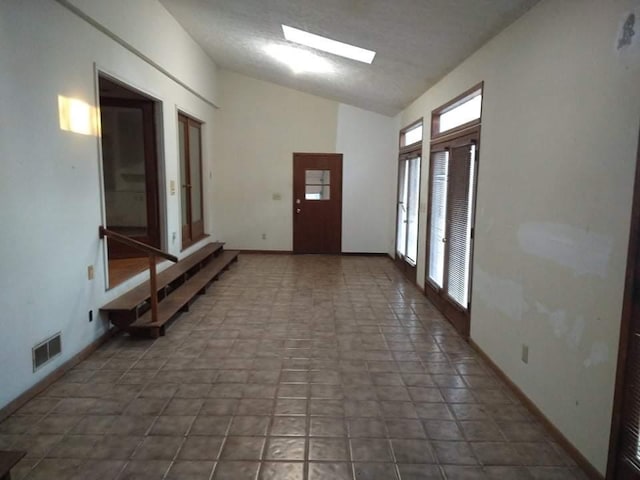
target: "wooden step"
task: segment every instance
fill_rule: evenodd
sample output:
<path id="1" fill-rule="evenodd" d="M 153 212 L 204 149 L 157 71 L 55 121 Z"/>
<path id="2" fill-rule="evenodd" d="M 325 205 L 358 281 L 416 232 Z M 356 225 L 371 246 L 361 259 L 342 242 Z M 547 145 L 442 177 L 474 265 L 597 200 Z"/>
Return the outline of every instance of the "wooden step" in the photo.
<path id="1" fill-rule="evenodd" d="M 8 451 L 0 450 L 0 480 L 11 480 L 11 470 L 27 453 L 23 451 Z"/>
<path id="2" fill-rule="evenodd" d="M 223 248 L 223 244 L 214 242 L 206 245 L 194 253 L 183 259 L 159 273 L 157 277 L 157 288 L 160 296 L 163 296 L 164 290 L 171 283 L 185 274 L 200 263 L 204 262 L 213 255 L 219 255 Z M 100 310 L 117 314 L 121 312 L 135 312 L 136 309 L 150 300 L 150 288 L 149 281 L 145 281 L 140 285 L 105 305 Z"/>
<path id="3" fill-rule="evenodd" d="M 235 251 L 224 251 L 213 259 L 159 303 L 158 308 L 158 318 L 156 322 L 152 322 L 151 312 L 147 311 L 130 325 L 126 328 L 132 333 L 139 333 L 145 330 L 153 339 L 164 334 L 164 325 L 175 316 L 178 312 L 187 310 L 190 302 L 197 294 L 204 293 L 206 287 L 234 262 L 237 261 L 239 252 Z"/>

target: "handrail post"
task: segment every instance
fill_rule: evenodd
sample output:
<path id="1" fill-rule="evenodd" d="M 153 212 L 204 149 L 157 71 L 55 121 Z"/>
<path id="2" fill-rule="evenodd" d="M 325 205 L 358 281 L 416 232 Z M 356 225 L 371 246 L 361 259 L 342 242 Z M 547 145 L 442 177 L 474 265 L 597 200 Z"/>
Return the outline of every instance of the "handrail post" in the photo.
<path id="1" fill-rule="evenodd" d="M 157 322 L 158 318 L 158 305 L 157 288 L 156 265 L 156 260 L 155 255 L 150 253 L 148 257 L 149 259 L 150 281 L 150 297 L 152 317 L 152 321 L 153 323 Z"/>

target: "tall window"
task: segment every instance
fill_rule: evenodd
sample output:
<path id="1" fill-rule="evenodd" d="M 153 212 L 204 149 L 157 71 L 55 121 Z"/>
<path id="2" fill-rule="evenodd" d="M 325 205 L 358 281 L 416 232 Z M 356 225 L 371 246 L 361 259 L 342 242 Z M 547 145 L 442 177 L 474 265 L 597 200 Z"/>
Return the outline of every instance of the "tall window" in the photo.
<path id="1" fill-rule="evenodd" d="M 202 172 L 202 150 L 201 146 L 202 128 L 202 123 L 180 113 L 178 117 L 179 135 L 180 168 L 181 188 L 182 232 L 182 248 L 186 248 L 204 236 L 203 203 Z"/>
<path id="2" fill-rule="evenodd" d="M 469 318 L 475 196 L 482 101 L 482 85 L 479 85 L 436 110 L 432 114 L 432 135 L 430 151 L 429 202 L 427 250 L 426 288 L 427 294 L 439 307 L 463 335 L 469 335 Z"/>
<path id="3" fill-rule="evenodd" d="M 408 277 L 415 281 L 415 273 L 417 261 L 418 243 L 418 224 L 421 158 L 422 152 L 422 136 L 423 128 L 422 119 L 406 127 L 400 133 L 400 148 L 398 182 L 396 242 L 396 260 L 398 264 Z"/>

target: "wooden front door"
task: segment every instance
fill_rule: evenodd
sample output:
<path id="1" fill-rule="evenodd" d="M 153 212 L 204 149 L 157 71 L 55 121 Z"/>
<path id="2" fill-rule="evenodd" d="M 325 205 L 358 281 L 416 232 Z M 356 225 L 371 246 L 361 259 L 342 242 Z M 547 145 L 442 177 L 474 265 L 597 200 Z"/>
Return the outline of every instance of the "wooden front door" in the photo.
<path id="1" fill-rule="evenodd" d="M 294 253 L 314 253 L 337 254 L 341 253 L 342 191 L 342 154 L 294 153 L 293 162 L 293 249 Z"/>

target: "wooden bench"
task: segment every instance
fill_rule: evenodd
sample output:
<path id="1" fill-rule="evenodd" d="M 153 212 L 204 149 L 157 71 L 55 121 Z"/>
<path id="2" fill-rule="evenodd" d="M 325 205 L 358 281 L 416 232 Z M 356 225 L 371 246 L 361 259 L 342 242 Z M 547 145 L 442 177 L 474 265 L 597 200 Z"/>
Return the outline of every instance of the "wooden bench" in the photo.
<path id="1" fill-rule="evenodd" d="M 0 480 L 11 480 L 11 470 L 27 453 L 23 451 L 8 451 L 0 450 Z"/>
<path id="2" fill-rule="evenodd" d="M 131 324 L 129 325 L 128 330 L 133 333 L 144 331 L 148 331 L 153 338 L 164 335 L 164 330 L 166 323 L 170 320 L 180 311 L 188 311 L 189 304 L 196 295 L 205 293 L 206 288 L 208 284 L 217 279 L 221 272 L 227 269 L 231 263 L 237 261 L 238 252 L 234 251 L 225 251 L 202 267 L 164 299 L 159 303 L 158 314 L 158 320 L 154 323 L 151 318 L 151 312 L 148 311 Z"/>
<path id="3" fill-rule="evenodd" d="M 150 281 L 145 282 L 103 306 L 100 311 L 108 312 L 109 320 L 116 326 L 133 334 L 145 333 L 154 338 L 164 334 L 165 324 L 179 312 L 187 310 L 190 302 L 197 293 L 203 293 L 210 282 L 218 278 L 221 272 L 227 269 L 229 265 L 237 260 L 238 252 L 230 251 L 223 251 L 223 243 L 210 243 L 158 274 L 156 280 L 156 289 L 158 296 L 158 317 L 155 322 L 151 320 L 150 300 L 151 294 Z"/>

